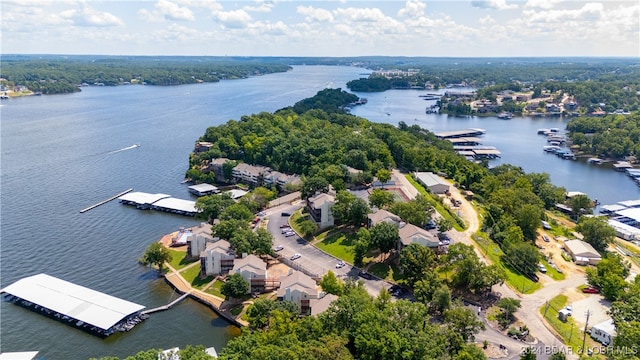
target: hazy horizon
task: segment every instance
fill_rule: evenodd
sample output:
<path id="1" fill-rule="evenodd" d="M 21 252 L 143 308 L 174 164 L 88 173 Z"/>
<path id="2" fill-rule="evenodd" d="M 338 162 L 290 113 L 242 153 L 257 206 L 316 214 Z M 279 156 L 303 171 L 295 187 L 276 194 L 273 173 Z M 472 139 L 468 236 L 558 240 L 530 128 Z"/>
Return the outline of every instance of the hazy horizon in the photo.
<path id="1" fill-rule="evenodd" d="M 368 57 L 372 56 L 458 58 L 638 57 L 640 53 L 640 4 L 636 1 L 568 1 L 556 0 L 386 1 L 228 1 L 198 0 L 110 1 L 81 0 L 49 1 L 2 0 L 1 24 L 2 54 L 158 56 L 343 57 Z"/>

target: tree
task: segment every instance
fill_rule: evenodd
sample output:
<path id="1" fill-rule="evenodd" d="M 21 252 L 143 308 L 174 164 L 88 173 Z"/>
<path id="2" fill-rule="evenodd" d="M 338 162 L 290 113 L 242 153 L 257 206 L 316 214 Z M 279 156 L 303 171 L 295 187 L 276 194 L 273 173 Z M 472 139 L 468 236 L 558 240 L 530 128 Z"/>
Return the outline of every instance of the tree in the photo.
<path id="1" fill-rule="evenodd" d="M 452 222 L 450 220 L 443 217 L 442 217 L 438 219 L 436 223 L 438 228 L 438 231 L 443 232 L 449 231 L 453 226 Z"/>
<path id="2" fill-rule="evenodd" d="M 430 310 L 437 314 L 442 314 L 451 307 L 451 291 L 447 285 L 441 284 L 436 290 L 433 294 L 432 299 L 430 303 Z"/>
<path id="3" fill-rule="evenodd" d="M 572 208 L 572 212 L 576 217 L 584 214 L 589 214 L 592 212 L 593 204 L 592 200 L 586 195 L 582 194 L 578 194 L 571 197 L 567 200 L 568 206 Z"/>
<path id="4" fill-rule="evenodd" d="M 157 266 L 159 274 L 163 272 L 164 263 L 172 261 L 172 256 L 168 249 L 159 242 L 154 242 L 148 246 L 143 256 L 140 260 L 141 263 L 147 266 Z"/>
<path id="5" fill-rule="evenodd" d="M 369 196 L 369 203 L 371 207 L 376 207 L 380 209 L 392 204 L 393 204 L 395 198 L 393 193 L 387 191 L 382 189 L 374 189 Z"/>
<path id="6" fill-rule="evenodd" d="M 212 232 L 214 236 L 224 239 L 230 240 L 236 232 L 245 229 L 249 229 L 249 222 L 244 220 L 234 219 L 230 219 L 228 220 L 220 221 L 220 223 L 212 226 Z"/>
<path id="7" fill-rule="evenodd" d="M 225 282 L 221 287 L 220 291 L 227 299 L 234 298 L 240 298 L 244 296 L 249 293 L 250 289 L 250 284 L 245 280 L 241 274 L 236 273 L 228 276 Z"/>
<path id="8" fill-rule="evenodd" d="M 252 220 L 254 216 L 250 209 L 246 206 L 240 203 L 236 203 L 226 207 L 220 214 L 220 220 L 242 220 L 247 222 Z"/>
<path id="9" fill-rule="evenodd" d="M 496 305 L 501 309 L 502 309 L 502 313 L 497 317 L 499 317 L 498 321 L 504 330 L 509 325 L 513 320 L 513 315 L 521 306 L 521 301 L 516 299 L 510 298 L 501 298 Z"/>
<path id="10" fill-rule="evenodd" d="M 538 270 L 538 266 L 540 258 L 540 254 L 537 249 L 529 243 L 508 240 L 503 243 L 502 248 L 504 252 L 503 260 L 510 265 L 516 270 L 522 274 L 525 275 L 535 274 Z"/>
<path id="11" fill-rule="evenodd" d="M 357 235 L 357 240 L 355 241 L 354 252 L 354 262 L 356 266 L 362 266 L 364 257 L 367 252 L 371 246 L 371 235 L 369 231 L 365 228 L 359 228 Z"/>
<path id="12" fill-rule="evenodd" d="M 452 308 L 444 312 L 444 323 L 451 327 L 453 331 L 459 333 L 465 341 L 471 340 L 474 338 L 474 334 L 481 330 L 485 329 L 484 323 L 478 319 L 474 310 L 458 305 L 457 305 Z"/>
<path id="13" fill-rule="evenodd" d="M 579 232 L 584 236 L 584 241 L 592 245 L 598 252 L 604 252 L 609 243 L 611 243 L 615 237 L 615 231 L 607 222 L 606 218 L 602 217 L 581 217 L 575 230 Z"/>
<path id="14" fill-rule="evenodd" d="M 252 198 L 258 205 L 260 209 L 265 208 L 269 202 L 269 201 L 274 199 L 276 195 L 276 192 L 268 189 L 264 187 L 256 187 L 252 192 Z"/>
<path id="15" fill-rule="evenodd" d="M 313 196 L 317 192 L 322 192 L 327 193 L 329 190 L 329 184 L 327 180 L 323 177 L 319 176 L 315 176 L 310 178 L 303 181 L 301 191 L 301 195 L 302 199 L 306 199 Z"/>
<path id="16" fill-rule="evenodd" d="M 322 278 L 319 283 L 322 290 L 328 293 L 336 295 L 342 295 L 343 291 L 344 285 L 341 280 L 338 279 L 333 271 L 329 270 Z"/>
<path id="17" fill-rule="evenodd" d="M 273 235 L 264 229 L 260 228 L 255 231 L 255 235 L 252 240 L 253 240 L 251 246 L 253 254 L 254 253 L 257 255 L 274 255 L 273 244 Z"/>
<path id="18" fill-rule="evenodd" d="M 407 284 L 412 287 L 420 280 L 424 278 L 426 274 L 430 273 L 435 263 L 435 255 L 432 250 L 424 246 L 413 243 L 402 249 L 400 256 L 400 266 L 405 277 Z"/>
<path id="19" fill-rule="evenodd" d="M 289 312 L 292 316 L 296 316 L 300 313 L 297 304 L 293 302 L 284 300 L 282 301 L 277 301 L 261 298 L 259 298 L 254 300 L 253 304 L 249 306 L 246 313 L 251 327 L 257 329 L 264 329 L 269 323 L 272 313 L 277 310 Z"/>
<path id="20" fill-rule="evenodd" d="M 524 237 L 530 240 L 535 241 L 537 234 L 537 230 L 540 226 L 544 212 L 542 206 L 531 204 L 524 204 L 516 210 L 514 216 L 518 225 L 522 230 Z"/>
<path id="21" fill-rule="evenodd" d="M 433 272 L 429 272 L 424 274 L 422 278 L 413 284 L 414 294 L 417 300 L 421 302 L 427 306 L 433 299 L 435 292 L 443 285 L 442 281 L 438 278 L 437 274 Z"/>
<path id="22" fill-rule="evenodd" d="M 429 220 L 433 211 L 433 206 L 428 202 L 424 196 L 418 195 L 416 198 L 408 202 L 396 202 L 390 206 L 389 211 L 399 216 L 404 221 L 422 228 Z"/>
<path id="23" fill-rule="evenodd" d="M 596 264 L 595 269 L 591 268 L 587 269 L 587 280 L 589 284 L 601 290 L 603 296 L 609 300 L 613 301 L 617 300 L 623 296 L 627 287 L 629 286 L 625 279 L 629 276 L 631 264 L 616 253 L 606 253 L 602 260 Z"/>
<path id="24" fill-rule="evenodd" d="M 384 184 L 388 182 L 391 178 L 391 173 L 389 170 L 385 169 L 381 169 L 377 171 L 375 175 L 382 184 Z"/>
<path id="25" fill-rule="evenodd" d="M 367 215 L 370 211 L 370 210 L 367 204 L 364 200 L 345 190 L 337 192 L 336 201 L 331 210 L 335 218 L 339 219 L 343 223 L 348 225 L 359 226 L 366 220 Z"/>
<path id="26" fill-rule="evenodd" d="M 387 222 L 381 222 L 371 227 L 370 231 L 371 235 L 371 241 L 372 245 L 378 248 L 383 253 L 389 253 L 396 245 L 399 238 L 399 232 L 397 227 L 395 224 Z"/>
<path id="27" fill-rule="evenodd" d="M 317 226 L 313 221 L 309 220 L 303 220 L 298 226 L 304 237 L 310 237 L 314 235 L 317 229 Z"/>
<path id="28" fill-rule="evenodd" d="M 204 219 L 210 223 L 215 219 L 219 217 L 221 212 L 228 206 L 234 204 L 234 201 L 228 193 L 221 194 L 211 195 L 201 197 L 197 199 L 195 206 L 196 209 L 201 212 L 196 215 L 200 218 Z"/>

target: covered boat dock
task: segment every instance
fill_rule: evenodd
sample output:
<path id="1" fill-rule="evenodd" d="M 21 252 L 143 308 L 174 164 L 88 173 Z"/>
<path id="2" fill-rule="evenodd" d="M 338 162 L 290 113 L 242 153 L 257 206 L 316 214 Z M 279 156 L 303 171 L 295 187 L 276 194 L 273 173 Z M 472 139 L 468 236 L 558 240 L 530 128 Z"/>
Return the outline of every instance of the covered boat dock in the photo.
<path id="1" fill-rule="evenodd" d="M 85 331 L 105 338 L 117 331 L 129 330 L 142 319 L 137 316 L 145 306 L 134 303 L 42 273 L 21 279 L 1 290 L 5 300 L 24 307 Z"/>
<path id="2" fill-rule="evenodd" d="M 132 192 L 119 197 L 120 202 L 123 204 L 136 206 L 136 208 L 145 210 L 150 209 L 190 216 L 195 216 L 195 214 L 199 212 L 195 207 L 195 201 L 186 200 L 174 198 L 169 195 L 163 194 L 153 194 L 141 192 Z"/>
<path id="3" fill-rule="evenodd" d="M 466 138 L 480 136 L 485 134 L 487 130 L 476 128 L 468 128 L 470 129 L 458 130 L 448 131 L 435 133 L 435 136 L 441 139 L 462 138 Z"/>

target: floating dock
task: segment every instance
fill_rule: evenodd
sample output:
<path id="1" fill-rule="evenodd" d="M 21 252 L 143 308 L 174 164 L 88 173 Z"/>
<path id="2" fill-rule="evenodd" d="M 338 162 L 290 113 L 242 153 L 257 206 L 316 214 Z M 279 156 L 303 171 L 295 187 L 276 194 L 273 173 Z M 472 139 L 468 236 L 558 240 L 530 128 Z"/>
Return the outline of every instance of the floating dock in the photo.
<path id="1" fill-rule="evenodd" d="M 486 130 L 478 128 L 468 128 L 470 129 L 448 131 L 435 133 L 434 133 L 437 138 L 444 139 L 459 138 L 480 136 L 485 134 Z"/>
<path id="2" fill-rule="evenodd" d="M 174 198 L 166 194 L 153 194 L 141 192 L 131 192 L 123 195 L 119 197 L 121 203 L 124 204 L 134 206 L 139 209 L 144 210 L 150 209 L 160 211 L 173 213 L 188 216 L 195 216 L 195 214 L 199 212 L 195 207 L 195 201 L 186 200 Z"/>
<path id="3" fill-rule="evenodd" d="M 4 296 L 4 300 L 26 308 L 98 336 L 106 337 L 118 331 L 127 331 L 144 318 L 139 312 L 146 307 L 103 293 L 42 273 L 19 280 L 0 291 Z"/>
<path id="4" fill-rule="evenodd" d="M 118 194 L 100 202 L 96 204 L 90 206 L 81 210 L 80 209 L 80 213 L 83 213 L 102 205 L 115 199 L 132 191 L 133 189 L 134 188 L 130 188 Z"/>
<path id="5" fill-rule="evenodd" d="M 181 301 L 185 299 L 190 296 L 190 292 L 188 292 L 183 294 L 179 297 L 171 302 L 169 304 L 150 309 L 141 312 L 141 314 L 150 314 L 155 312 L 164 311 L 169 309 Z"/>

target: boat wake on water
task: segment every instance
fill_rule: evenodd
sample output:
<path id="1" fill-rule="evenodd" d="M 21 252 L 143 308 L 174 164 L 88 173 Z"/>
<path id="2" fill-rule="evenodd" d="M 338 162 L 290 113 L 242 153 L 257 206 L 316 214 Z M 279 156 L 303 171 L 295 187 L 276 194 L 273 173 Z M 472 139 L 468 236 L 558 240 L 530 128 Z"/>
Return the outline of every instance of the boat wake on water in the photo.
<path id="1" fill-rule="evenodd" d="M 133 145 L 123 148 L 116 150 L 111 151 L 106 154 L 112 154 L 137 148 L 140 147 L 140 144 L 133 144 Z"/>

